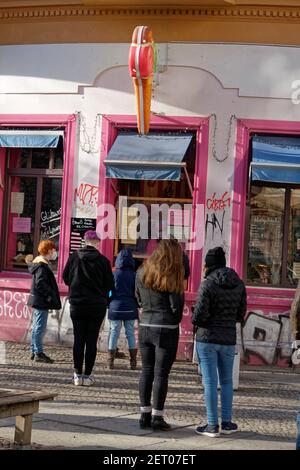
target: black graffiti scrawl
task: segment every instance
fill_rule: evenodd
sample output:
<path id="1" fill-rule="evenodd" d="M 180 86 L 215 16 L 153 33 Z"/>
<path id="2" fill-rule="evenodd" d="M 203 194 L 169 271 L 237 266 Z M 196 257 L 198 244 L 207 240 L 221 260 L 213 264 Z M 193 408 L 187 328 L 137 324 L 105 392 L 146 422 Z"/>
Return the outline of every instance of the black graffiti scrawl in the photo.
<path id="1" fill-rule="evenodd" d="M 205 232 L 205 237 L 207 238 L 208 229 L 210 226 L 211 230 L 212 239 L 213 241 L 216 234 L 220 234 L 222 238 L 224 228 L 225 210 L 220 214 L 216 215 L 215 213 L 209 214 L 206 215 Z"/>

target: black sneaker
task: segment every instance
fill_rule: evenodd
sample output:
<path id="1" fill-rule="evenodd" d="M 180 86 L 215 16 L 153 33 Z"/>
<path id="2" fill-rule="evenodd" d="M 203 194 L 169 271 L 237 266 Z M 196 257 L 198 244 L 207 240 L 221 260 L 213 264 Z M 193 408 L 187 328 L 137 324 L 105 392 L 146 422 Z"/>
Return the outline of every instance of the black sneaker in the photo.
<path id="1" fill-rule="evenodd" d="M 35 353 L 31 353 L 30 359 L 33 360 L 34 360 L 35 356 Z"/>
<path id="2" fill-rule="evenodd" d="M 167 431 L 171 429 L 171 426 L 164 420 L 162 416 L 153 416 L 151 425 L 153 430 L 156 431 Z"/>
<path id="3" fill-rule="evenodd" d="M 150 428 L 152 427 L 151 422 L 151 417 L 152 419 L 151 412 L 146 412 L 148 413 L 141 413 L 141 416 L 139 420 L 139 424 L 141 429 L 145 429 Z"/>
<path id="4" fill-rule="evenodd" d="M 52 363 L 55 361 L 52 359 L 42 352 L 43 353 L 36 354 L 34 360 L 35 362 Z"/>
<path id="5" fill-rule="evenodd" d="M 236 424 L 232 422 L 222 422 L 221 427 L 221 434 L 231 434 L 237 432 L 238 432 L 238 428 L 237 424 Z"/>
<path id="6" fill-rule="evenodd" d="M 208 424 L 204 426 L 199 426 L 195 429 L 195 433 L 199 435 L 201 435 L 213 438 L 218 437 L 220 436 L 219 427 L 219 425 L 208 425 Z"/>

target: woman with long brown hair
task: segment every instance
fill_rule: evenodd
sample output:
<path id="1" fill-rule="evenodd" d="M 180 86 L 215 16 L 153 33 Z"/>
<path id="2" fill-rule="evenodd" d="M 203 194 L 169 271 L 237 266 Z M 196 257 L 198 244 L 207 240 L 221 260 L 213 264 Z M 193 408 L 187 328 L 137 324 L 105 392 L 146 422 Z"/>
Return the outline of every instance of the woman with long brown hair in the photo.
<path id="1" fill-rule="evenodd" d="M 184 275 L 183 256 L 181 248 L 176 239 L 161 240 L 158 246 L 137 273 L 136 284 L 136 290 L 138 301 L 142 309 L 139 328 L 139 344 L 142 363 L 142 371 L 139 384 L 140 403 L 141 409 L 140 428 L 152 427 L 153 430 L 170 430 L 170 425 L 163 419 L 164 406 L 168 388 L 168 377 L 176 355 L 179 337 L 179 327 L 182 317 L 184 302 Z M 151 404 L 151 394 L 153 402 L 153 408 Z"/>

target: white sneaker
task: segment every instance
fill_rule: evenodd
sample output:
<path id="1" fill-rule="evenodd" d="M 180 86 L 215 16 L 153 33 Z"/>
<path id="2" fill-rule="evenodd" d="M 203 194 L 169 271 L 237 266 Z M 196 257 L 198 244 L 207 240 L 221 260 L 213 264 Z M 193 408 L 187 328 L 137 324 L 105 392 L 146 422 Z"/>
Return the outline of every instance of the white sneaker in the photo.
<path id="1" fill-rule="evenodd" d="M 82 386 L 83 384 L 83 376 L 81 375 L 77 375 L 79 374 L 74 373 L 74 385 L 77 386 Z"/>
<path id="2" fill-rule="evenodd" d="M 83 386 L 88 386 L 86 387 L 93 386 L 95 384 L 95 380 L 90 376 L 83 376 Z"/>

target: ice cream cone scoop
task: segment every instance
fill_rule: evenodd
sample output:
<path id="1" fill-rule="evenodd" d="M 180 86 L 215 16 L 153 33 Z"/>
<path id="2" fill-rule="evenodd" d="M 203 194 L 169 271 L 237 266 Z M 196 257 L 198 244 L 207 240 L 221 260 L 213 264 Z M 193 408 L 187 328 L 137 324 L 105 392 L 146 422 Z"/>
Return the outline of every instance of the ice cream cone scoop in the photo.
<path id="1" fill-rule="evenodd" d="M 149 132 L 152 88 L 153 75 L 155 58 L 153 38 L 151 29 L 146 26 L 137 26 L 134 30 L 129 55 L 129 69 L 133 82 L 136 99 L 137 119 L 137 124 L 139 133 L 146 134 Z"/>

